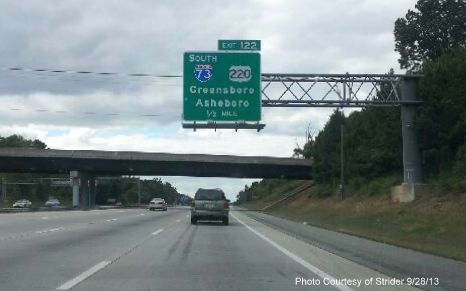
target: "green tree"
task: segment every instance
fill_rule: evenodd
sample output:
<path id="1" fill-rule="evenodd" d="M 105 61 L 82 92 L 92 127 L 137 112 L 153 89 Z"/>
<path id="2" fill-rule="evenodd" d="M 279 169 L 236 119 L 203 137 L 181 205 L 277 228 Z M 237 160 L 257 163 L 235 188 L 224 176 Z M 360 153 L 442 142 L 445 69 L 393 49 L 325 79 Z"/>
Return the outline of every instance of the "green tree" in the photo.
<path id="1" fill-rule="evenodd" d="M 340 126 L 345 122 L 345 118 L 342 112 L 338 110 L 335 110 L 324 127 L 324 129 L 318 134 L 314 143 L 313 144 L 313 150 L 311 154 L 313 161 L 313 174 L 315 181 L 323 183 L 333 183 L 336 178 L 340 176 Z"/>
<path id="2" fill-rule="evenodd" d="M 12 136 L 4 137 L 0 137 L 0 147 L 29 147 L 41 149 L 46 149 L 47 147 L 45 143 L 37 139 L 33 140 L 29 140 L 19 135 L 10 135 Z"/>
<path id="3" fill-rule="evenodd" d="M 140 180 L 134 177 L 122 177 L 117 179 L 107 180 L 98 187 L 97 202 L 101 204 L 107 203 L 107 198 L 114 198 L 123 203 L 124 204 L 134 204 L 138 202 L 138 192 L 140 189 L 141 204 L 149 203 L 150 200 L 154 198 L 163 198 L 167 203 L 171 204 L 176 202 L 180 194 L 178 192 L 174 186 L 167 182 L 164 183 L 160 178 L 155 178 L 151 180 Z"/>
<path id="4" fill-rule="evenodd" d="M 416 10 L 409 10 L 404 18 L 398 18 L 395 23 L 394 33 L 395 37 L 395 50 L 400 53 L 400 57 L 399 61 L 401 68 L 405 68 L 412 72 L 417 72 L 421 71 L 424 60 L 434 60 L 450 48 L 466 46 L 466 0 L 419 0 L 415 6 Z"/>
<path id="5" fill-rule="evenodd" d="M 353 112 L 346 120 L 345 133 L 346 171 L 348 179 L 357 178 L 372 178 L 402 170 L 402 154 L 401 129 L 400 113 L 398 108 L 366 108 L 360 111 Z"/>
<path id="6" fill-rule="evenodd" d="M 418 128 L 420 148 L 425 171 L 427 175 L 435 175 L 441 170 L 449 168 L 457 157 L 459 148 L 465 144 L 466 128 L 466 48 L 459 48 L 450 51 L 435 61 L 426 62 L 424 76 L 421 82 L 421 93 L 424 103 L 419 109 L 417 115 L 416 124 Z"/>

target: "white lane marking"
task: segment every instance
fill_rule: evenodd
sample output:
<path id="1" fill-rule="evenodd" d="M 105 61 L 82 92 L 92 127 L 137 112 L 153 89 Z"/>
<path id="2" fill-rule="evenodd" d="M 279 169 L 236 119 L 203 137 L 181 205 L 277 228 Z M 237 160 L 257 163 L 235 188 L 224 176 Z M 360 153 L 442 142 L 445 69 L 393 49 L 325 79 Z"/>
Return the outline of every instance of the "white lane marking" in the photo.
<path id="1" fill-rule="evenodd" d="M 264 235 L 260 233 L 245 223 L 234 215 L 235 214 L 229 213 L 234 218 L 240 223 L 252 232 L 260 237 L 274 247 L 284 254 L 310 271 L 315 274 L 322 278 L 322 279 L 327 278 L 330 280 L 336 280 L 335 278 L 306 261 L 300 257 L 281 246 Z M 354 291 L 350 288 L 345 286 L 333 286 L 336 288 L 343 291 Z"/>
<path id="2" fill-rule="evenodd" d="M 50 232 L 52 232 L 64 229 L 63 227 L 58 227 L 60 228 L 56 228 L 50 229 Z"/>
<path id="3" fill-rule="evenodd" d="M 63 227 L 59 227 L 59 228 L 48 229 L 46 230 L 35 231 L 36 234 L 40 234 L 52 232 L 63 230 L 65 229 Z"/>
<path id="4" fill-rule="evenodd" d="M 60 286 L 55 290 L 69 290 L 81 282 L 85 280 L 110 264 L 121 258 L 123 256 L 131 252 L 142 244 L 145 241 L 143 241 L 132 247 L 130 250 L 115 258 L 110 261 L 103 261 L 87 270 L 76 277 L 64 283 L 64 284 Z M 159 234 L 165 230 L 163 229 L 159 229 L 157 230 L 151 234 L 151 236 L 155 236 Z"/>
<path id="5" fill-rule="evenodd" d="M 127 211 L 123 210 L 121 210 L 116 213 L 125 213 Z"/>
<path id="6" fill-rule="evenodd" d="M 118 220 L 117 218 L 112 218 L 114 219 L 108 219 L 105 221 L 110 222 Z"/>
<path id="7" fill-rule="evenodd" d="M 177 220 L 176 221 L 176 222 L 180 222 L 182 220 L 179 219 Z"/>
<path id="8" fill-rule="evenodd" d="M 164 232 L 164 229 L 160 229 L 156 231 L 151 234 L 153 236 L 160 234 L 163 230 Z"/>
<path id="9" fill-rule="evenodd" d="M 94 274 L 104 268 L 112 262 L 110 261 L 103 261 L 87 270 L 76 277 L 68 281 L 62 285 L 57 288 L 56 290 L 68 290 L 72 288 L 81 282 Z"/>
<path id="10" fill-rule="evenodd" d="M 49 218 L 45 216 L 40 218 L 43 219 L 45 220 Z"/>
<path id="11" fill-rule="evenodd" d="M 142 216 L 145 216 L 147 214 L 144 213 L 142 213 L 138 215 Z"/>

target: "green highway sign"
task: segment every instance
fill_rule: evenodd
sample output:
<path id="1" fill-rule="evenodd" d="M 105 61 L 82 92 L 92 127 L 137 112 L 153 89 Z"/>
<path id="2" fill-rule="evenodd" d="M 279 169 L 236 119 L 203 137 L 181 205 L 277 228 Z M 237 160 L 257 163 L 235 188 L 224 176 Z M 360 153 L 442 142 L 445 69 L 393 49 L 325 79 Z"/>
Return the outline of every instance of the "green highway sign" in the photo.
<path id="1" fill-rule="evenodd" d="M 261 121 L 261 87 L 260 54 L 255 52 L 247 53 L 207 52 L 185 52 L 184 56 L 183 83 L 183 119 L 187 121 Z"/>
<path id="2" fill-rule="evenodd" d="M 223 51 L 223 50 L 232 51 L 260 51 L 261 49 L 261 41 L 259 40 L 218 40 L 218 50 Z"/>

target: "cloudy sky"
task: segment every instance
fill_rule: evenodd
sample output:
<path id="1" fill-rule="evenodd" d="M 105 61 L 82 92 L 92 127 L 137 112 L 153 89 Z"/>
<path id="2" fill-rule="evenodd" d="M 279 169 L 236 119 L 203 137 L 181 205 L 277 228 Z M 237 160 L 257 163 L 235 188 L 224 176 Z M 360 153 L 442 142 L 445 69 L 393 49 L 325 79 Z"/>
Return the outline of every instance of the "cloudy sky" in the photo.
<path id="1" fill-rule="evenodd" d="M 396 18 L 404 16 L 408 9 L 413 9 L 416 0 L 282 0 L 193 1 L 189 0 L 117 1 L 34 1 L 0 0 L 0 112 L 0 136 L 15 134 L 41 139 L 51 148 L 64 149 L 127 150 L 156 152 L 255 155 L 289 157 L 297 143 L 303 144 L 305 130 L 309 124 L 314 131 L 322 128 L 331 110 L 327 109 L 284 109 L 264 108 L 262 119 L 267 125 L 264 131 L 258 133 L 254 131 L 203 130 L 195 132 L 181 128 L 182 100 L 182 80 L 178 78 L 128 77 L 124 73 L 144 73 L 156 75 L 182 75 L 182 59 L 184 51 L 216 51 L 218 39 L 258 39 L 262 40 L 261 63 L 263 73 L 384 73 L 393 68 L 398 72 L 397 54 L 394 50 L 393 28 Z M 222 187 L 233 200 L 239 190 L 254 180 L 246 179 L 163 177 L 166 181 L 172 182 L 180 192 L 191 194 L 199 187 Z M 123 73 L 117 76 L 105 76 L 4 70 L 9 67 L 37 68 Z"/>

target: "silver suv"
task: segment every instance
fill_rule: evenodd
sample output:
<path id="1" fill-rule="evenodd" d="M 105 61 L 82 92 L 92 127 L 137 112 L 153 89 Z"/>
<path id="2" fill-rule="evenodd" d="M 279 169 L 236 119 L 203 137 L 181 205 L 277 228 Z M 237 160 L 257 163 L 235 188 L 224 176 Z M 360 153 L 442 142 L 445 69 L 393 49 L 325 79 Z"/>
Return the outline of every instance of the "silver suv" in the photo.
<path id="1" fill-rule="evenodd" d="M 191 209 L 191 223 L 196 224 L 198 220 L 221 220 L 224 225 L 228 225 L 229 221 L 229 201 L 225 197 L 225 193 L 220 189 L 203 189 L 201 188 L 197 190 L 194 199 Z"/>

